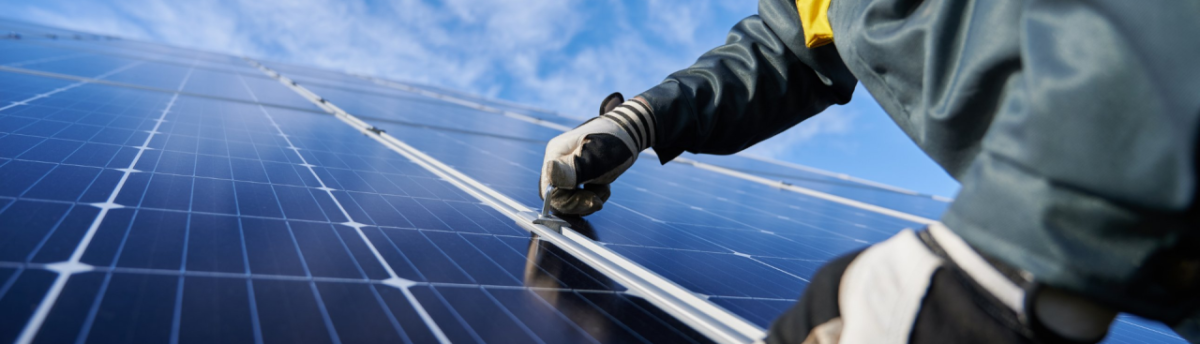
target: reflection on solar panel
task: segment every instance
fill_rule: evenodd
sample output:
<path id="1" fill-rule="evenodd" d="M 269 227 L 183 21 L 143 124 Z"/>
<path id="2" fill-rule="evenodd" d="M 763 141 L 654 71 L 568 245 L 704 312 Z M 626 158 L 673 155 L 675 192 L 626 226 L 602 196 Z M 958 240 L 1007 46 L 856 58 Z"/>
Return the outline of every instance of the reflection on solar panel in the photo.
<path id="1" fill-rule="evenodd" d="M 142 43 L 11 22 L 0 22 L 0 78 L 0 316 L 0 342 L 645 342 L 751 342 L 800 295 L 821 263 L 941 216 L 946 200 L 800 167 L 740 157 L 695 157 L 665 166 L 637 165 L 616 184 L 609 208 L 558 233 L 530 222 L 540 204 L 534 183 L 545 141 L 580 121 L 545 111 L 422 86 Z M 1121 318 L 1109 342 L 1179 342 L 1166 328 L 1135 318 Z"/>

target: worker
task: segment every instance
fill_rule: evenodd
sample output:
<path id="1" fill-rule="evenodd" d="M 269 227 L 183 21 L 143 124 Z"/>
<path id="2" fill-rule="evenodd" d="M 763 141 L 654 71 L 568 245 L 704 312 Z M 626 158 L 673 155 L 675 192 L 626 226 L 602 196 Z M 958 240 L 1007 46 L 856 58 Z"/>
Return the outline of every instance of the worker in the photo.
<path id="1" fill-rule="evenodd" d="M 772 343 L 1015 342 L 1098 342 L 1120 311 L 1163 322 L 1194 343 L 1200 340 L 1200 215 L 1197 204 L 1197 134 L 1200 122 L 1200 1 L 1056 0 L 760 0 L 757 14 L 734 25 L 725 44 L 706 52 L 691 66 L 670 75 L 660 84 L 627 101 L 617 94 L 606 100 L 603 114 L 549 141 L 541 174 L 541 191 L 553 186 L 550 204 L 558 213 L 586 215 L 601 209 L 610 192 L 608 186 L 649 147 L 664 164 L 684 152 L 732 154 L 783 131 L 829 107 L 848 102 L 860 82 L 904 132 L 963 187 L 940 221 L 923 229 L 902 231 L 889 239 L 825 264 L 793 308 L 774 321 L 765 340 Z"/>

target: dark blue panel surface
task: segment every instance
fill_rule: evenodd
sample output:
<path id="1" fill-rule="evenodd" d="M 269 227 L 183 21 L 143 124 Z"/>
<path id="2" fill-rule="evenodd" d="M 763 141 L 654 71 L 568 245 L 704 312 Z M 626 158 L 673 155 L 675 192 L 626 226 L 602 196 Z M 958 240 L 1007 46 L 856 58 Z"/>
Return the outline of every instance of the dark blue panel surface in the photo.
<path id="1" fill-rule="evenodd" d="M 720 295 L 785 299 L 798 297 L 808 282 L 796 276 L 791 276 L 750 258 L 735 255 L 672 250 L 613 246 L 613 250 L 638 262 L 696 292 L 709 295 Z"/>
<path id="2" fill-rule="evenodd" d="M 253 343 L 256 339 L 254 322 L 249 288 L 251 284 L 241 279 L 202 277 L 188 277 L 183 279 L 183 291 L 178 328 L 180 343 Z"/>
<path id="3" fill-rule="evenodd" d="M 53 283 L 57 274 L 44 270 L 20 269 L 15 272 L 11 272 L 7 282 L 0 286 L 0 316 L 4 319 L 25 319 L 31 316 L 39 301 Z M 17 338 L 23 327 L 22 321 L 1 321 L 0 326 L 0 341 L 11 342 Z"/>
<path id="4" fill-rule="evenodd" d="M 258 316 L 260 329 L 264 341 L 270 343 L 291 343 L 298 342 L 329 343 L 336 339 L 331 324 L 320 300 L 316 299 L 315 287 L 311 282 L 276 280 L 257 280 L 252 282 L 254 290 L 254 308 Z"/>
<path id="5" fill-rule="evenodd" d="M 327 115 L 102 85 L 84 84 L 1 111 L 21 133 L 2 133 L 12 144 L 0 162 L 0 172 L 6 176 L 0 190 L 0 231 L 5 247 L 0 263 L 25 268 L 7 278 L 13 292 L 32 293 L 21 307 L 0 307 L 16 325 L 2 334 L 15 338 L 57 275 L 31 263 L 77 262 L 92 266 L 96 272 L 71 274 L 37 333 L 38 340 L 244 342 L 339 341 L 343 342 L 428 341 L 434 335 L 418 310 L 428 301 L 382 283 L 393 275 L 413 282 L 412 291 L 430 285 L 478 292 L 437 294 L 435 305 L 451 315 L 445 328 L 464 327 L 484 341 L 501 341 L 520 333 L 534 338 L 594 340 L 605 333 L 562 332 L 556 327 L 584 328 L 534 294 L 495 296 L 483 290 L 528 291 L 527 287 L 619 293 L 625 289 L 557 248 L 530 245 L 529 235 L 510 219 Z M 606 318 L 617 327 L 630 320 L 583 302 L 572 312 Z M 497 313 L 506 314 L 513 327 L 498 327 L 477 322 Z M 488 312 L 466 306 L 481 300 L 492 302 Z M 695 334 L 677 322 L 671 332 Z M 257 100 L 249 87 L 244 95 L 225 94 Z M 111 209 L 98 205 L 112 200 Z"/>
<path id="6" fill-rule="evenodd" d="M 172 338 L 173 312 L 180 277 L 163 275 L 114 273 L 110 275 L 101 287 L 104 292 L 97 305 L 89 314 L 90 321 L 85 322 L 81 337 L 90 342 L 166 342 Z"/>
<path id="7" fill-rule="evenodd" d="M 189 220 L 187 241 L 188 245 L 185 270 L 192 271 L 206 271 L 232 273 L 242 273 L 246 272 L 244 261 L 239 224 L 237 217 L 205 214 L 192 214 Z"/>
<path id="8" fill-rule="evenodd" d="M 103 273 L 92 273 L 80 274 L 72 278 L 66 285 L 59 300 L 37 336 L 35 343 L 63 343 L 81 341 L 85 337 L 80 335 L 85 333 L 85 323 L 94 322 L 93 310 L 97 305 L 97 296 L 101 289 L 104 288 L 109 276 Z"/>
<path id="9" fill-rule="evenodd" d="M 340 340 L 344 343 L 367 343 L 400 342 L 404 336 L 402 327 L 388 309 L 379 302 L 379 295 L 371 284 L 339 283 L 317 283 L 318 290 Z M 410 328 L 423 325 L 422 324 L 405 324 Z"/>
<path id="10" fill-rule="evenodd" d="M 0 243 L 0 261 L 23 262 L 30 256 L 44 238 L 51 232 L 58 221 L 71 208 L 70 204 L 24 201 L 17 201 L 5 207 L 0 216 L 0 234 L 5 240 Z"/>

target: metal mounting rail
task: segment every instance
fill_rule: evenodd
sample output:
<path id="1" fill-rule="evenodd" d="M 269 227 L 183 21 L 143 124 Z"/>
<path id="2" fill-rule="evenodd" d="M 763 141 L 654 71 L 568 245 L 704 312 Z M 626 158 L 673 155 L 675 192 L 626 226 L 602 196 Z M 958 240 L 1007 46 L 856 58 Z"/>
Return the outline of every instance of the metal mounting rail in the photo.
<path id="1" fill-rule="evenodd" d="M 560 231 L 539 223 L 540 213 L 475 180 L 348 113 L 289 79 L 253 60 L 245 59 L 251 64 L 290 88 L 352 127 L 443 179 L 512 219 L 523 228 L 558 247 L 588 265 L 628 288 L 628 292 L 643 298 L 714 341 L 721 343 L 753 343 L 765 338 L 765 331 L 752 323 L 710 302 L 705 298 L 608 249 L 564 225 Z"/>
<path id="2" fill-rule="evenodd" d="M 703 163 L 683 158 L 677 158 L 672 161 L 694 166 L 694 167 L 770 186 L 845 205 L 920 224 L 929 225 L 937 222 L 937 220 L 927 218 L 875 205 L 806 188 L 790 184 L 784 181 L 770 179 L 718 166 Z"/>
<path id="3" fill-rule="evenodd" d="M 913 196 L 927 197 L 937 201 L 948 203 L 954 199 L 937 195 L 927 194 L 922 193 L 886 184 L 855 177 L 845 174 L 832 172 L 816 168 L 798 164 L 750 154 L 744 154 L 740 153 L 735 155 L 745 158 L 759 161 L 783 167 L 816 174 L 822 175 L 881 189 Z"/>

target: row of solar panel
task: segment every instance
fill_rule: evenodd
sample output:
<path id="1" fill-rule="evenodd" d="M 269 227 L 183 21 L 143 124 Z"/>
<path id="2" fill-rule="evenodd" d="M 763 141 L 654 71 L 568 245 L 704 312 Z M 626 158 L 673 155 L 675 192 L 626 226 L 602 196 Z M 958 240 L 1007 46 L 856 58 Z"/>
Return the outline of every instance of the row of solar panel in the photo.
<path id="1" fill-rule="evenodd" d="M 182 90 L 222 100 L 180 97 L 177 120 L 164 122 L 144 153 L 128 182 L 130 190 L 146 190 L 141 197 L 118 195 L 118 204 L 169 214 L 201 216 L 238 215 L 241 221 L 277 218 L 292 228 L 318 224 L 326 234 L 351 227 L 328 227 L 349 217 L 369 225 L 367 232 L 406 232 L 418 227 L 427 239 L 437 230 L 491 233 L 495 239 L 524 233 L 493 213 L 485 223 L 478 214 L 488 212 L 449 186 L 349 130 L 337 136 L 336 123 L 291 91 L 245 67 L 195 60 L 177 61 L 169 53 L 136 60 L 128 47 L 96 49 L 97 43 L 0 41 L 2 50 L 21 51 L 21 61 L 0 61 L 24 69 L 87 77 L 129 67 L 104 79 L 170 91 L 187 74 Z M 703 295 L 763 327 L 801 292 L 808 278 L 822 262 L 915 224 L 684 166 L 655 167 L 643 162 L 618 183 L 609 207 L 576 227 L 617 252 Z M 533 186 L 544 142 L 558 131 L 472 108 L 373 84 L 357 77 L 285 67 L 278 70 L 353 114 L 398 125 L 379 125 L 412 145 L 532 207 L 540 205 Z M 111 177 L 145 136 L 147 109 L 130 116 L 127 109 L 108 111 L 113 104 L 136 104 L 145 100 L 86 101 L 90 98 L 118 99 L 111 94 L 81 92 L 109 87 L 88 85 L 2 112 L 4 139 L 23 143 L 1 157 L 11 158 L 12 172 L 56 181 L 86 167 L 107 167 L 77 174 Z M 794 171 L 785 171 L 833 193 L 853 198 L 888 192 Z M 10 189 L 22 191 L 8 207 L 38 195 L 68 195 L 45 199 L 62 201 L 76 195 L 15 182 Z M 285 145 L 261 117 L 251 116 L 260 101 L 293 142 Z M 127 259 L 131 262 L 159 262 L 185 272 L 191 267 L 174 265 L 183 258 L 163 258 L 150 254 Z M 91 182 L 97 191 L 82 188 L 77 197 L 102 194 L 108 184 Z M 44 91 L 21 84 L 7 86 L 31 96 Z M 888 195 L 886 201 L 902 207 L 916 200 Z M 3 79 L 37 79 L 29 84 L 56 84 L 48 80 L 12 74 Z M 323 200 L 316 178 L 336 190 Z M 86 64 L 61 62 L 73 59 L 62 54 L 85 54 Z M 434 242 L 442 251 L 419 255 L 418 261 L 450 252 Z M 419 275 L 395 270 L 404 278 L 426 282 Z M 346 209 L 344 216 L 331 209 L 330 198 Z M 470 258 L 450 257 L 460 270 Z M 472 283 L 469 278 L 446 278 L 445 283 Z M 163 256 L 182 247 L 178 244 L 158 250 Z M 330 267 L 328 271 L 354 271 L 344 265 Z M 112 151 L 108 161 L 103 155 L 79 152 Z M 912 209 L 941 210 L 917 203 Z M 396 234 L 371 234 L 380 241 Z M 93 198 L 77 198 L 75 202 L 88 203 Z M 108 266 L 127 268 L 116 260 Z M 305 160 L 313 172 L 305 176 Z M 571 123 L 571 119 L 557 118 L 554 122 Z"/>
<path id="2" fill-rule="evenodd" d="M 521 341 L 634 340 L 703 340 L 691 330 L 642 301 L 616 293 L 624 289 L 553 248 L 532 261 L 519 249 L 530 246 L 528 235 L 498 214 L 325 115 L 184 96 L 169 101 L 170 94 L 86 84 L 4 110 L 2 119 L 4 191 L 2 218 L 6 268 L 0 300 L 27 305 L 2 308 L 16 319 L 27 319 L 56 276 L 41 264 L 67 260 L 82 239 L 90 242 L 80 261 L 96 267 L 97 272 L 73 274 L 37 336 L 38 342 L 77 337 L 92 340 L 204 340 L 202 334 L 236 341 L 328 338 L 343 341 L 411 340 L 424 343 L 431 336 L 424 323 L 412 323 L 415 312 L 396 296 L 396 289 L 367 281 L 386 279 L 384 263 L 404 279 L 420 282 L 412 292 L 447 336 L 456 341 L 509 339 Z M 6 73 L 4 89 L 21 90 L 6 98 L 35 98 L 40 89 L 22 86 L 42 83 L 54 89 L 71 83 Z M 100 209 L 86 204 L 103 201 L 110 196 L 124 208 L 109 211 L 92 238 L 82 238 Z M 191 79 L 195 72 L 156 83 L 210 83 L 215 79 Z M 14 339 L 25 322 L 7 322 L 3 338 Z M 250 90 L 228 87 L 246 79 L 236 75 L 208 89 Z M 539 289 L 515 288 L 540 275 L 546 275 Z M 359 237 L 353 227 L 335 225 L 348 220 L 368 224 Z M 372 258 L 367 243 L 375 243 L 383 260 Z M 138 170 L 120 182 L 123 167 Z"/>
<path id="3" fill-rule="evenodd" d="M 793 291 L 797 288 L 792 288 L 789 290 L 785 289 L 780 291 L 774 294 L 778 297 L 778 296 L 789 297 L 794 297 L 791 295 L 795 292 Z M 671 239 L 669 238 L 662 238 L 665 239 Z"/>
<path id="4" fill-rule="evenodd" d="M 877 204 L 897 208 L 929 217 L 935 217 L 944 209 L 945 203 L 921 197 L 912 197 L 856 183 L 848 183 L 840 179 L 738 157 L 717 158 L 717 164 L 738 169 L 747 169 L 757 173 L 778 176 L 792 182 L 838 194 L 850 193 L 858 199 L 865 199 Z M 393 89 L 374 87 L 365 84 L 363 79 L 341 75 L 339 79 L 328 79 L 338 74 L 316 71 L 327 79 L 320 79 L 302 74 L 292 74 L 293 79 L 303 82 L 317 93 L 346 100 L 369 100 L 378 104 L 379 99 L 363 99 L 362 94 L 395 98 L 408 104 L 433 102 L 442 105 L 446 103 Z M 297 101 L 295 93 L 279 88 L 266 88 L 276 92 L 265 92 L 258 97 L 269 103 L 295 105 Z M 55 69 L 57 63 L 72 65 L 71 60 L 95 57 L 93 53 L 61 55 L 69 58 L 38 63 L 38 68 L 71 74 L 71 70 Z M 151 66 L 155 75 L 166 73 L 182 73 L 187 66 L 163 59 Z M 215 87 L 199 90 L 203 86 L 196 86 L 184 91 L 199 92 L 204 94 L 237 98 L 238 92 L 231 93 L 225 88 Z M 433 116 L 417 123 L 455 129 L 455 123 L 449 123 L 444 116 Z M 21 57 L 33 53 L 47 53 L 41 50 L 54 48 L 36 46 L 11 57 L 15 61 L 30 61 Z M 496 122 L 508 122 L 498 118 L 478 122 L 473 128 L 477 130 L 490 130 Z M 572 126 L 578 120 L 544 115 L 540 118 Z M 148 75 L 144 68 L 135 73 L 110 77 L 114 81 L 125 81 L 132 75 Z M 255 88 L 268 80 L 258 74 L 247 80 Z M 233 69 L 226 67 L 211 67 L 217 71 L 250 72 L 243 65 Z M 112 63 L 119 63 L 134 59 L 128 55 L 117 55 Z M 825 183 L 855 186 L 848 188 L 829 188 Z M 95 70 L 75 70 L 73 74 L 84 75 Z M 202 70 L 196 77 L 203 78 L 211 74 Z M 703 161 L 713 161 L 710 157 L 696 156 Z M 924 207 L 907 210 L 914 204 Z M 494 103 L 484 104 L 493 107 L 503 107 Z M 512 134 L 517 137 L 530 137 L 516 133 Z M 383 103 L 396 103 L 395 99 Z M 151 83 L 146 86 L 162 86 Z M 192 85 L 203 85 L 202 81 Z"/>
<path id="5" fill-rule="evenodd" d="M 482 123 L 487 127 L 506 126 L 513 129 L 524 128 L 520 130 L 505 130 L 506 133 L 515 131 L 527 136 L 537 137 L 537 131 L 542 131 L 541 135 L 548 138 L 556 133 L 539 126 L 525 124 L 489 114 L 474 114 L 473 120 L 466 123 Z M 465 165 L 485 167 L 481 169 L 489 172 L 482 177 L 495 177 L 501 175 L 496 173 L 494 168 L 489 168 L 485 166 L 495 166 L 495 163 L 481 162 L 476 159 Z M 368 109 L 359 109 L 359 102 L 351 102 L 335 101 L 340 105 L 355 113 L 370 113 Z M 411 104 L 388 104 L 389 99 L 366 99 L 363 103 L 379 107 L 385 107 L 391 105 L 407 105 L 411 108 Z M 408 109 L 411 113 L 421 114 L 436 113 L 441 114 L 447 111 L 431 111 L 432 109 Z M 342 95 L 315 87 L 318 92 L 326 93 L 325 97 L 332 99 L 337 99 Z M 540 146 L 533 149 L 526 149 L 527 155 L 533 158 L 529 161 L 535 161 L 538 157 L 535 150 Z M 425 118 L 414 118 L 410 116 L 402 119 L 419 122 L 424 122 Z M 429 142 L 433 146 L 442 146 L 435 141 L 418 139 L 418 142 Z M 530 198 L 527 203 L 535 206 L 538 200 Z M 525 163 L 524 166 L 536 166 L 536 163 Z M 446 118 L 449 116 L 434 116 L 434 118 Z M 521 195 L 530 195 L 530 192 L 522 192 Z M 512 152 L 517 150 L 503 150 L 507 152 Z M 709 225 L 713 222 L 703 222 Z M 516 175 L 518 177 L 529 177 Z"/>

